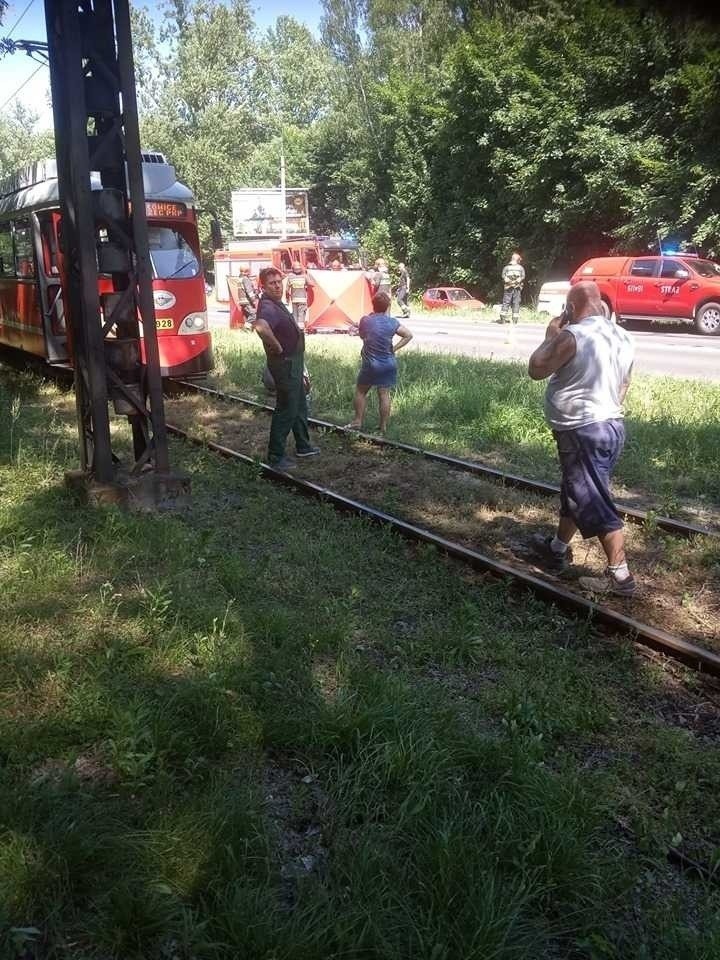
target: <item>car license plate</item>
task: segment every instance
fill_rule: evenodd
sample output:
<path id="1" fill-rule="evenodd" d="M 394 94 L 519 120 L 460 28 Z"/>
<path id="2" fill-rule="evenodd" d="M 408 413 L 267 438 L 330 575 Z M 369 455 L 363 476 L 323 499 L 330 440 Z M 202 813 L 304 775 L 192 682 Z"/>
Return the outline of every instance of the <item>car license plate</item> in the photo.
<path id="1" fill-rule="evenodd" d="M 172 318 L 156 318 L 156 328 L 160 330 L 168 330 L 174 328 L 174 322 Z"/>

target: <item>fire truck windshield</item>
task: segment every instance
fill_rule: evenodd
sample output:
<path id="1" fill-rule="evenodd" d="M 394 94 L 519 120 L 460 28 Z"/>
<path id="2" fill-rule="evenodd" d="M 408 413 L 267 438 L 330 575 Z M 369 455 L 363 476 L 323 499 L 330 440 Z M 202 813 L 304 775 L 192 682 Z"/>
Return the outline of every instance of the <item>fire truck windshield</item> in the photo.
<path id="1" fill-rule="evenodd" d="M 192 278 L 198 276 L 201 271 L 201 266 L 197 255 L 188 242 L 179 231 L 170 227 L 148 225 L 149 246 L 154 275 L 157 279 L 184 278 Z"/>

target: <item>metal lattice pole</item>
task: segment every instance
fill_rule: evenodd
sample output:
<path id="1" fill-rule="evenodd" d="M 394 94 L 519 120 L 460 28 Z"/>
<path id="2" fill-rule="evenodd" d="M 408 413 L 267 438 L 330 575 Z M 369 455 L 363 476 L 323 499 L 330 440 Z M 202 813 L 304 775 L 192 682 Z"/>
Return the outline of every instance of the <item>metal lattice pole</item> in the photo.
<path id="1" fill-rule="evenodd" d="M 119 482 L 119 472 L 111 444 L 108 401 L 112 400 L 117 412 L 127 414 L 133 429 L 134 459 L 129 475 L 153 468 L 157 475 L 169 479 L 169 461 L 154 310 L 130 28 L 128 0 L 45 0 L 45 7 L 56 144 L 58 179 L 63 224 L 61 240 L 70 338 L 74 365 L 82 467 L 99 483 Z M 111 292 L 99 294 L 98 275 L 102 273 Z M 141 329 L 146 363 L 141 363 Z M 91 186 L 91 173 L 101 181 Z"/>

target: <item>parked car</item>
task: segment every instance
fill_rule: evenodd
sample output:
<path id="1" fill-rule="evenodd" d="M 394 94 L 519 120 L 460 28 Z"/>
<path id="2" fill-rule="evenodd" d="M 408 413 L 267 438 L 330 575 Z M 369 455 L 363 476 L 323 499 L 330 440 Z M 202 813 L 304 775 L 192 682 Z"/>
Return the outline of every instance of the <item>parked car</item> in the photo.
<path id="1" fill-rule="evenodd" d="M 608 313 L 619 321 L 636 319 L 681 321 L 694 324 L 698 332 L 707 335 L 720 335 L 720 265 L 712 261 L 683 254 L 666 256 L 602 257 L 588 260 L 575 271 L 571 278 L 571 284 L 584 280 L 594 280 L 598 285 Z"/>
<path id="2" fill-rule="evenodd" d="M 428 309 L 458 308 L 463 309 L 482 309 L 487 305 L 480 300 L 471 296 L 465 289 L 456 287 L 438 287 L 426 289 L 422 297 L 423 305 Z"/>
<path id="3" fill-rule="evenodd" d="M 559 316 L 562 312 L 565 306 L 567 294 L 571 286 L 570 281 L 555 281 L 544 283 L 541 287 L 538 297 L 537 308 L 537 312 L 542 313 L 546 313 L 551 317 Z"/>

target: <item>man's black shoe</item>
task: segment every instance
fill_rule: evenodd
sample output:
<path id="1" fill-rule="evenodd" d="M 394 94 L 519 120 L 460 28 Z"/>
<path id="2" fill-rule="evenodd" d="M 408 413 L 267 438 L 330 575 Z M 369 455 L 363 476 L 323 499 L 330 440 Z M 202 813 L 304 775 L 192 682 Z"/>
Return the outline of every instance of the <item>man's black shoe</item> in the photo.
<path id="1" fill-rule="evenodd" d="M 573 555 L 570 547 L 563 553 L 555 552 L 551 546 L 554 536 L 545 536 L 541 534 L 534 534 L 530 539 L 528 545 L 530 549 L 531 558 L 536 560 L 549 571 L 560 572 L 566 570 L 573 560 Z"/>
<path id="2" fill-rule="evenodd" d="M 270 460 L 269 465 L 275 470 L 282 472 L 287 472 L 296 468 L 296 462 L 287 456 L 285 456 L 278 460 Z"/>

